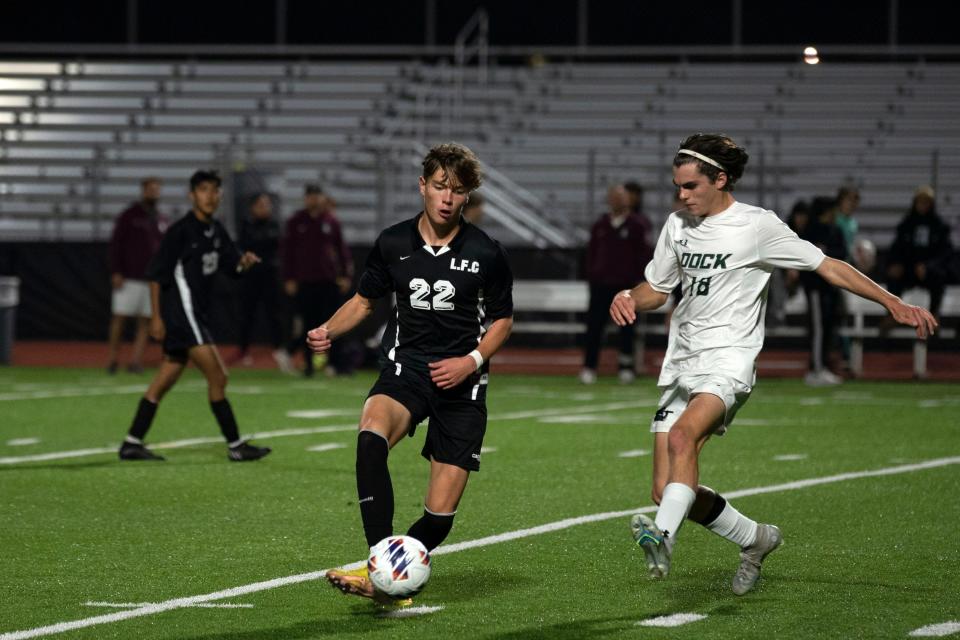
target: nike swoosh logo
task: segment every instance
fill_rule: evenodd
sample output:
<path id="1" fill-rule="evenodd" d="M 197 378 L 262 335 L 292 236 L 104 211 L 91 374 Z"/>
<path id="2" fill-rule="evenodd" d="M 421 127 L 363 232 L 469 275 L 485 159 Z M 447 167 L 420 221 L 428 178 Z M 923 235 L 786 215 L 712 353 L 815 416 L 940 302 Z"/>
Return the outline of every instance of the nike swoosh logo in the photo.
<path id="1" fill-rule="evenodd" d="M 400 259 L 402 261 L 407 259 L 412 256 L 409 255 L 407 256 L 401 256 Z"/>

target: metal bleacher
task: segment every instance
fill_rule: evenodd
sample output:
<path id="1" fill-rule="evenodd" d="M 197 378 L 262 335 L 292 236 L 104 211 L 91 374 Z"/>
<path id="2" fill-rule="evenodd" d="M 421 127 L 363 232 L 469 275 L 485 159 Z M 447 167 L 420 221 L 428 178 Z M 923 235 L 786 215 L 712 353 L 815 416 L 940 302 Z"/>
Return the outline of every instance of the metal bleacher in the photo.
<path id="1" fill-rule="evenodd" d="M 955 219 L 960 198 L 960 122 L 954 116 L 960 91 L 960 65 L 911 63 L 807 65 L 780 63 L 568 63 L 492 68 L 482 84 L 450 66 L 420 62 L 0 62 L 0 238 L 104 239 L 117 212 L 136 196 L 139 179 L 149 174 L 167 181 L 166 202 L 176 202 L 188 174 L 202 165 L 230 170 L 255 168 L 270 177 L 269 187 L 281 196 L 285 214 L 298 205 L 303 181 L 319 180 L 335 195 L 350 242 L 370 243 L 378 226 L 416 209 L 416 146 L 453 138 L 472 146 L 489 166 L 509 178 L 502 190 L 524 192 L 523 206 L 580 240 L 601 206 L 606 184 L 633 178 L 648 186 L 646 209 L 658 220 L 669 210 L 671 198 L 669 165 L 680 139 L 696 131 L 725 131 L 749 149 L 752 159 L 737 196 L 785 213 L 796 199 L 833 194 L 842 183 L 861 187 L 860 225 L 865 235 L 885 247 L 917 184 L 937 182 L 939 211 Z M 516 243 L 524 240 L 492 220 L 493 233 Z"/>

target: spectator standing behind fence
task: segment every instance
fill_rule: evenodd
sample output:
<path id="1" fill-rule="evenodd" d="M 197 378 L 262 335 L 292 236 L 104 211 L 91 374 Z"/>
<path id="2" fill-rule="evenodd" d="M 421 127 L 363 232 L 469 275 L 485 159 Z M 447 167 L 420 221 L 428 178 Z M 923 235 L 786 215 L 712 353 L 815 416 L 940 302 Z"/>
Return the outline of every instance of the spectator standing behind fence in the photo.
<path id="1" fill-rule="evenodd" d="M 241 308 L 239 340 L 239 349 L 235 360 L 246 366 L 252 365 L 252 356 L 248 353 L 259 310 L 263 311 L 267 324 L 275 358 L 279 360 L 283 358 L 281 330 L 278 316 L 279 286 L 278 264 L 280 235 L 279 223 L 273 218 L 273 202 L 269 193 L 262 192 L 250 199 L 250 215 L 241 222 L 238 239 L 238 246 L 242 252 L 249 251 L 260 257 L 261 262 L 252 266 L 241 282 Z"/>
<path id="2" fill-rule="evenodd" d="M 805 377 L 806 384 L 813 386 L 834 386 L 842 383 L 843 379 L 828 368 L 829 355 L 837 334 L 837 328 L 842 308 L 841 292 L 814 271 L 803 271 L 800 275 L 806 296 L 810 344 L 810 357 L 809 370 Z M 834 206 L 834 200 L 828 197 L 815 197 L 810 207 L 810 220 L 800 237 L 815 245 L 828 257 L 844 261 L 847 257 L 846 243 L 842 230 L 836 223 L 836 214 L 839 208 Z"/>
<path id="3" fill-rule="evenodd" d="M 609 188 L 607 200 L 609 209 L 592 227 L 586 260 L 586 271 L 590 294 L 587 321 L 584 364 L 579 376 L 583 384 L 595 383 L 600 350 L 603 343 L 604 331 L 609 319 L 609 301 L 618 292 L 631 287 L 633 283 L 642 281 L 645 266 L 652 256 L 652 248 L 648 238 L 650 223 L 642 213 L 632 211 L 630 194 L 622 184 Z M 618 365 L 620 382 L 628 383 L 634 379 L 634 324 L 627 324 L 619 329 L 619 346 Z"/>
<path id="4" fill-rule="evenodd" d="M 859 229 L 858 221 L 853 216 L 860 203 L 860 195 L 858 189 L 852 186 L 843 186 L 839 188 L 834 206 L 835 208 L 834 223 L 840 230 L 844 239 L 848 260 L 852 257 L 855 238 Z"/>
<path id="5" fill-rule="evenodd" d="M 904 290 L 914 287 L 926 288 L 930 295 L 929 310 L 938 319 L 947 279 L 947 273 L 952 253 L 950 226 L 936 212 L 935 193 L 932 187 L 924 185 L 916 190 L 911 207 L 896 229 L 895 239 L 889 253 L 887 270 L 888 290 L 899 297 Z"/>
<path id="6" fill-rule="evenodd" d="M 290 356 L 298 350 L 305 354 L 304 376 L 312 376 L 314 372 L 313 358 L 306 342 L 306 330 L 320 325 L 338 309 L 343 295 L 348 292 L 352 284 L 353 274 L 352 256 L 344 241 L 340 224 L 333 211 L 329 200 L 317 184 L 308 184 L 305 188 L 304 208 L 296 212 L 287 222 L 282 243 L 282 273 L 285 293 L 293 298 L 295 311 L 302 318 L 302 329 L 286 348 L 278 353 L 278 364 L 287 372 L 293 372 Z M 335 347 L 331 354 L 331 363 L 337 363 L 339 352 Z"/>
<path id="7" fill-rule="evenodd" d="M 137 321 L 132 355 L 127 368 L 132 373 L 142 373 L 142 359 L 147 340 L 151 313 L 150 289 L 146 276 L 147 266 L 159 247 L 167 222 L 159 214 L 157 208 L 161 186 L 159 178 L 147 177 L 141 183 L 141 199 L 132 204 L 117 217 L 110 244 L 110 259 L 112 294 L 112 314 L 109 330 L 109 356 L 108 373 L 114 374 L 118 366 L 118 353 L 126 319 L 132 318 Z"/>

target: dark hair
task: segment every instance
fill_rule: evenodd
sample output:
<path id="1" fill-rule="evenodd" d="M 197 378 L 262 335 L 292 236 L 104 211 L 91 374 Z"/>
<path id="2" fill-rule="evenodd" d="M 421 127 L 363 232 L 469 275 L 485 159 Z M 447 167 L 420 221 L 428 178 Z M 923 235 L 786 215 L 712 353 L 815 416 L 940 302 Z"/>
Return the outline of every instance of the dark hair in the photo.
<path id="1" fill-rule="evenodd" d="M 141 181 L 141 188 L 145 188 L 151 184 L 161 184 L 160 178 L 153 176 L 144 177 Z"/>
<path id="2" fill-rule="evenodd" d="M 270 193 L 266 191 L 258 191 L 249 196 L 248 201 L 248 206 L 252 207 L 259 199 L 263 197 L 269 197 L 272 201 L 272 197 Z"/>
<path id="3" fill-rule="evenodd" d="M 745 149 L 736 145 L 731 138 L 722 134 L 709 134 L 697 133 L 686 138 L 680 145 L 680 149 L 686 149 L 704 155 L 722 166 L 722 170 L 693 156 L 685 154 L 676 154 L 673 163 L 674 168 L 687 164 L 696 163 L 700 172 L 708 178 L 712 184 L 716 181 L 721 171 L 727 175 L 727 182 L 722 191 L 733 191 L 735 184 L 742 176 L 749 157 Z"/>
<path id="4" fill-rule="evenodd" d="M 636 196 L 638 200 L 642 200 L 644 192 L 643 188 L 638 182 L 634 181 L 627 181 L 622 185 L 627 191 Z"/>
<path id="5" fill-rule="evenodd" d="M 320 185 L 316 183 L 306 183 L 304 190 L 304 195 L 320 194 L 322 195 L 324 193 Z"/>
<path id="6" fill-rule="evenodd" d="M 812 199 L 810 206 L 810 213 L 812 218 L 817 218 L 833 209 L 836 201 L 834 199 L 827 196 L 817 196 Z"/>
<path id="7" fill-rule="evenodd" d="M 839 188 L 837 193 L 836 202 L 838 203 L 845 198 L 849 196 L 854 196 L 858 201 L 860 196 L 859 191 L 855 186 L 847 185 Z"/>
<path id="8" fill-rule="evenodd" d="M 423 178 L 428 179 L 440 168 L 451 177 L 455 178 L 469 193 L 481 186 L 482 178 L 479 160 L 471 150 L 465 146 L 458 143 L 446 143 L 432 147 L 423 161 Z"/>
<path id="9" fill-rule="evenodd" d="M 196 171 L 190 178 L 190 191 L 194 191 L 201 183 L 208 182 L 213 182 L 218 189 L 222 185 L 222 181 L 218 173 L 214 170 L 205 170 L 201 169 Z"/>

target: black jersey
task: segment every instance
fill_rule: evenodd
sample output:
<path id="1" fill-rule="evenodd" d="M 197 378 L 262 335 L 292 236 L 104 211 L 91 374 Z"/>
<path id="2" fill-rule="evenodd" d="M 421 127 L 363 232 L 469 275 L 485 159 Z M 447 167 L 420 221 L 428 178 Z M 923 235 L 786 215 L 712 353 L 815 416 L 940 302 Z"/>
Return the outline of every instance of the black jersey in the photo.
<path id="1" fill-rule="evenodd" d="M 148 279 L 159 283 L 161 287 L 161 313 L 165 322 L 175 321 L 185 316 L 192 326 L 197 321 L 205 325 L 213 276 L 222 269 L 229 274 L 236 275 L 236 268 L 241 256 L 226 230 L 217 219 L 203 224 L 192 211 L 170 226 L 162 241 L 158 252 L 151 262 L 147 272 Z"/>
<path id="2" fill-rule="evenodd" d="M 382 354 L 389 360 L 421 370 L 429 370 L 428 363 L 451 357 L 463 356 L 475 349 L 485 330 L 483 322 L 513 316 L 512 290 L 513 278 L 503 247 L 474 225 L 462 220 L 458 233 L 448 245 L 437 249 L 426 244 L 416 227 L 422 212 L 414 218 L 389 227 L 380 234 L 368 258 L 358 289 L 359 295 L 369 299 L 379 298 L 392 292 L 396 294 L 397 305 L 382 339 Z"/>

